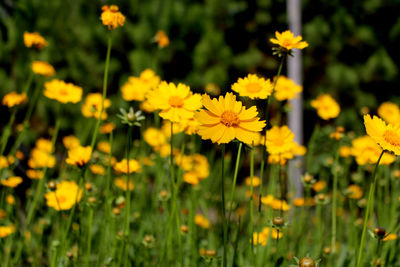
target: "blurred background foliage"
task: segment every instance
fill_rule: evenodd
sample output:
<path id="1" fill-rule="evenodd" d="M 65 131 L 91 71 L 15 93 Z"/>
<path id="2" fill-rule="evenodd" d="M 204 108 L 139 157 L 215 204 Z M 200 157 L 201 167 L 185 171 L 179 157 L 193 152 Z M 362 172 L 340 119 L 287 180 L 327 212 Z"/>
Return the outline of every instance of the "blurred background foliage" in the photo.
<path id="1" fill-rule="evenodd" d="M 0 76 L 2 95 L 9 90 L 20 90 L 26 82 L 31 60 L 36 59 L 48 61 L 56 68 L 58 78 L 75 83 L 84 89 L 85 93 L 101 91 L 106 50 L 107 30 L 100 21 L 101 6 L 105 4 L 116 4 L 127 18 L 125 26 L 114 31 L 109 81 L 109 94 L 112 98 L 115 111 L 125 104 L 121 99 L 119 89 L 129 76 L 138 74 L 146 68 L 153 68 L 164 80 L 186 82 L 194 91 L 203 92 L 207 83 L 215 83 L 224 91 L 229 91 L 232 83 L 249 73 L 256 73 L 271 79 L 276 73 L 279 59 L 273 57 L 269 40 L 275 32 L 287 29 L 286 0 L 205 0 L 191 1 L 187 0 L 105 1 L 65 0 L 3 0 L 0 4 Z M 323 92 L 333 95 L 340 103 L 342 111 L 337 123 L 355 131 L 362 131 L 361 119 L 361 107 L 368 107 L 373 112 L 380 103 L 389 100 L 400 103 L 399 91 L 400 81 L 398 74 L 400 61 L 400 18 L 398 14 L 400 1 L 368 0 L 363 1 L 323 0 L 317 1 L 303 0 L 303 37 L 311 45 L 303 52 L 304 68 L 304 95 L 308 109 L 308 101 Z M 42 34 L 50 44 L 39 53 L 23 46 L 23 31 L 36 31 Z M 170 45 L 160 50 L 154 40 L 157 30 L 164 30 L 170 38 Z M 317 118 L 314 110 L 305 109 L 306 139 L 311 135 L 312 126 Z M 72 106 L 69 112 L 76 112 Z M 2 114 L 8 111 L 2 107 Z M 46 117 L 46 109 L 41 114 Z"/>

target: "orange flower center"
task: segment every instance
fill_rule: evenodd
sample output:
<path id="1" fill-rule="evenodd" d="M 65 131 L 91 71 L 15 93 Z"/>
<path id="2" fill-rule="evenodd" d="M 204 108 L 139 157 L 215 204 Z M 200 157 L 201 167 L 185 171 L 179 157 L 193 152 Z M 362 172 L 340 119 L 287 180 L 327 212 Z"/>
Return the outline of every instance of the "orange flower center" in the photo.
<path id="1" fill-rule="evenodd" d="M 169 99 L 169 103 L 172 107 L 176 108 L 180 108 L 183 107 L 184 103 L 183 99 L 181 97 L 177 96 L 171 96 Z"/>
<path id="2" fill-rule="evenodd" d="M 57 201 L 60 203 L 62 203 L 67 201 L 67 198 L 66 197 L 62 195 L 63 196 L 57 196 Z"/>
<path id="3" fill-rule="evenodd" d="M 240 122 L 238 117 L 234 112 L 230 111 L 224 111 L 221 115 L 221 117 L 220 122 L 226 126 L 229 127 L 235 127 L 239 125 L 239 121 Z"/>
<path id="4" fill-rule="evenodd" d="M 59 93 L 60 93 L 61 96 L 67 96 L 68 94 L 68 90 L 67 90 L 63 88 L 64 89 L 61 89 Z"/>
<path id="5" fill-rule="evenodd" d="M 282 42 L 282 46 L 285 47 L 289 47 L 292 43 L 292 39 L 287 39 L 285 38 Z"/>
<path id="6" fill-rule="evenodd" d="M 247 84 L 246 88 L 248 92 L 253 93 L 257 93 L 261 91 L 262 89 L 263 88 L 259 85 L 261 84 L 255 83 L 254 82 L 252 83 Z"/>
<path id="7" fill-rule="evenodd" d="M 384 140 L 394 146 L 400 146 L 400 136 L 396 133 L 390 130 L 386 130 L 383 134 L 383 136 Z"/>

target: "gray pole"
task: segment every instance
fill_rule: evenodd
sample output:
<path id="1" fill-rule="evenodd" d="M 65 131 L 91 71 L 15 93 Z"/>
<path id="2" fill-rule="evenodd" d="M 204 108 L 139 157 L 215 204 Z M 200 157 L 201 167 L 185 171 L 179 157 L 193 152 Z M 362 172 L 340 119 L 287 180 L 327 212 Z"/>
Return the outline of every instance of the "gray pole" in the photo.
<path id="1" fill-rule="evenodd" d="M 289 113 L 288 120 L 289 127 L 295 135 L 295 139 L 301 146 L 303 143 L 303 111 L 302 94 L 300 93 L 297 98 L 290 101 L 292 109 Z M 287 0 L 287 9 L 289 28 L 294 34 L 296 36 L 301 34 L 301 0 Z M 296 48 L 293 52 L 294 57 L 288 57 L 287 72 L 289 78 L 299 85 L 302 85 L 302 68 L 301 61 L 302 63 L 301 51 Z M 303 163 L 303 158 L 297 159 L 289 162 L 289 183 L 295 187 L 295 194 L 298 198 L 302 196 L 302 186 L 300 178 L 302 173 L 302 169 L 298 167 Z"/>

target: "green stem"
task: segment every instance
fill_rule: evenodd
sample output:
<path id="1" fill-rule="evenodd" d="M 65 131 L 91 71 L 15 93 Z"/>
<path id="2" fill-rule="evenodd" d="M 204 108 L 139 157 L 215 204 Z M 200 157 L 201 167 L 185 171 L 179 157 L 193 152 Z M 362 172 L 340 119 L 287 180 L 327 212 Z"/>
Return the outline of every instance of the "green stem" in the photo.
<path id="1" fill-rule="evenodd" d="M 357 267 L 360 267 L 361 265 L 363 252 L 363 248 L 365 240 L 367 225 L 371 208 L 373 208 L 373 197 L 375 190 L 377 178 L 376 177 L 376 173 L 381 159 L 385 151 L 386 150 L 383 150 L 375 166 L 374 171 L 372 177 L 373 180 L 370 189 L 367 204 L 367 209 L 365 215 L 363 226 L 362 234 L 360 243 L 358 256 L 357 263 Z"/>
<path id="2" fill-rule="evenodd" d="M 10 137 L 12 129 L 11 129 L 13 124 L 15 120 L 17 109 L 18 108 L 14 107 L 10 118 L 9 122 L 3 132 L 1 139 L 1 144 L 0 155 L 3 155 L 7 144 L 8 142 L 8 138 Z"/>
<path id="3" fill-rule="evenodd" d="M 338 169 L 339 149 L 339 142 L 338 144 L 335 157 L 335 162 L 333 168 L 334 168 L 333 173 L 334 173 L 333 182 L 333 190 L 332 211 L 332 224 L 331 243 L 331 250 L 333 255 L 335 252 L 336 234 L 337 218 L 336 214 L 337 210 L 337 199 Z"/>
<path id="4" fill-rule="evenodd" d="M 243 143 L 240 142 L 239 145 L 236 160 L 234 174 L 232 188 L 230 196 L 230 205 L 228 213 L 228 223 L 230 226 L 231 219 L 231 215 L 233 204 L 233 198 L 234 196 L 237 179 L 238 172 L 240 160 L 241 152 L 243 144 Z"/>
<path id="5" fill-rule="evenodd" d="M 89 266 L 91 251 L 91 245 L 92 233 L 93 215 L 93 207 L 90 207 L 89 212 L 89 216 L 88 221 L 89 219 L 88 225 L 87 248 L 86 256 L 85 261 L 86 261 L 85 264 L 86 267 Z"/>
<path id="6" fill-rule="evenodd" d="M 255 266 L 255 262 L 254 245 L 254 238 L 253 240 L 254 234 L 253 236 L 254 230 L 254 206 L 253 193 L 254 185 L 253 187 L 254 167 L 254 144 L 253 144 L 251 149 L 250 158 L 250 178 L 251 182 L 250 189 L 250 226 L 251 246 L 251 253 L 253 266 Z"/>
<path id="7" fill-rule="evenodd" d="M 223 267 L 227 267 L 227 224 L 226 219 L 225 200 L 224 180 L 224 171 L 225 151 L 225 144 L 222 144 L 221 155 L 222 156 L 221 161 L 221 190 L 222 204 L 221 202 L 222 210 L 223 230 L 223 260 L 222 258 Z"/>

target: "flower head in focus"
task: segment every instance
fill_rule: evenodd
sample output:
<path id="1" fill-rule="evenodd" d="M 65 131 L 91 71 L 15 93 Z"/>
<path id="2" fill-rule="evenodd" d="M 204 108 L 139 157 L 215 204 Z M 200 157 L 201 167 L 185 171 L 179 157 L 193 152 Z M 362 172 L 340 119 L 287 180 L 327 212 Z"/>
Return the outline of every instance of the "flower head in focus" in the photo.
<path id="1" fill-rule="evenodd" d="M 2 100 L 2 105 L 7 106 L 10 108 L 15 106 L 20 105 L 26 102 L 27 101 L 27 97 L 26 93 L 19 94 L 15 92 L 12 92 L 5 94 Z"/>
<path id="2" fill-rule="evenodd" d="M 26 47 L 32 47 L 32 46 L 40 50 L 41 49 L 49 44 L 47 42 L 39 33 L 35 32 L 32 33 L 28 32 L 24 32 L 23 39 L 24 39 L 24 43 Z"/>
<path id="3" fill-rule="evenodd" d="M 295 37 L 293 33 L 289 30 L 280 33 L 276 30 L 275 35 L 276 38 L 270 38 L 270 42 L 278 46 L 273 48 L 274 52 L 273 51 L 274 56 L 276 54 L 281 57 L 282 56 L 287 53 L 287 54 L 291 55 L 292 48 L 293 49 L 303 49 L 307 47 L 308 47 L 308 43 L 306 41 L 302 41 L 302 36 L 297 36 Z"/>
<path id="4" fill-rule="evenodd" d="M 311 106 L 317 110 L 317 112 L 318 116 L 325 120 L 329 120 L 330 119 L 335 118 L 339 115 L 340 111 L 340 107 L 339 105 L 330 95 L 326 94 L 322 94 L 317 97 L 317 99 L 311 101 Z"/>
<path id="5" fill-rule="evenodd" d="M 82 96 L 82 88 L 71 83 L 67 83 L 61 80 L 55 79 L 45 83 L 45 89 L 44 94 L 47 98 L 56 100 L 57 101 L 64 104 L 69 102 L 73 103 L 77 103 L 81 100 Z"/>
<path id="6" fill-rule="evenodd" d="M 41 75 L 47 77 L 53 76 L 56 73 L 54 67 L 48 63 L 43 61 L 34 61 L 31 66 L 32 71 L 36 74 Z"/>
<path id="7" fill-rule="evenodd" d="M 72 208 L 75 204 L 81 200 L 82 196 L 82 191 L 74 181 L 63 181 L 56 185 L 56 190 L 45 194 L 46 201 L 46 205 L 53 208 L 58 211 L 61 210 L 68 210 Z"/>
<path id="8" fill-rule="evenodd" d="M 265 80 L 264 78 L 259 78 L 257 75 L 253 74 L 249 74 L 247 77 L 243 78 L 239 78 L 237 82 L 236 83 L 232 85 L 232 90 L 236 92 L 241 96 L 246 97 L 246 96 L 250 98 L 251 99 L 259 98 L 260 99 L 267 99 L 269 95 L 270 96 L 272 92 L 273 86 L 270 80 L 269 79 Z"/>
<path id="9" fill-rule="evenodd" d="M 118 6 L 114 5 L 103 5 L 102 10 L 101 19 L 103 24 L 108 27 L 109 30 L 114 29 L 120 26 L 123 26 L 125 22 L 125 17 L 119 10 Z"/>

